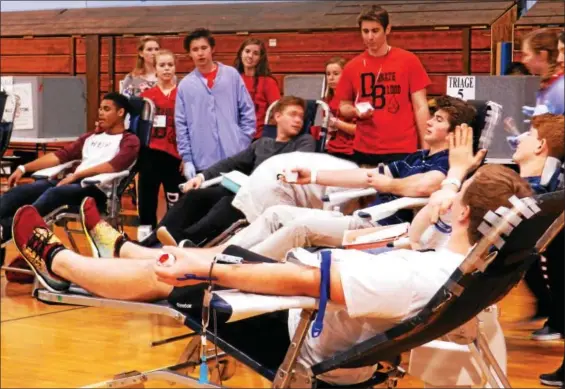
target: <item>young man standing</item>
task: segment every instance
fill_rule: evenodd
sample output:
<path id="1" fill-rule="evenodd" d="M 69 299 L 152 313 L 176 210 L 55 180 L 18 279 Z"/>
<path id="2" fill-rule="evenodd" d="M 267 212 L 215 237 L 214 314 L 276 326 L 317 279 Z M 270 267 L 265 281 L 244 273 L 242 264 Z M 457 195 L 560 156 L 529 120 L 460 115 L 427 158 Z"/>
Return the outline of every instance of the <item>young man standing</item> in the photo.
<path id="1" fill-rule="evenodd" d="M 197 172 L 203 171 L 219 161 L 240 152 L 250 144 L 255 131 L 256 122 L 253 102 L 240 75 L 235 68 L 213 61 L 215 39 L 207 29 L 196 29 L 185 38 L 184 47 L 195 64 L 195 69 L 179 83 L 175 108 L 175 120 L 178 150 L 182 158 L 184 174 L 187 179 L 193 178 Z"/>
<path id="2" fill-rule="evenodd" d="M 420 148 L 426 148 L 424 137 L 429 116 L 426 93 L 426 87 L 430 85 L 430 80 L 424 68 L 416 55 L 402 49 L 389 46 L 387 40 L 391 27 L 387 11 L 379 6 L 374 6 L 370 10 L 364 11 L 358 16 L 358 24 L 367 50 L 349 62 L 345 67 L 336 91 L 336 100 L 340 101 L 340 113 L 347 119 L 357 119 L 357 126 L 354 143 L 354 153 L 353 160 L 359 164 L 375 166 L 382 162 L 389 162 L 401 159 L 408 154 L 416 151 L 420 142 Z M 368 109 L 364 110 L 360 105 L 366 105 Z"/>
<path id="3" fill-rule="evenodd" d="M 129 110 L 129 103 L 128 98 L 116 92 L 105 94 L 100 104 L 97 131 L 84 134 L 71 144 L 53 153 L 47 154 L 29 163 L 19 166 L 9 178 L 8 183 L 11 189 L 0 197 L 0 241 L 10 239 L 11 235 L 12 217 L 21 206 L 31 203 L 37 209 L 40 215 L 44 216 L 62 205 L 79 206 L 84 198 L 88 196 L 93 197 L 101 209 L 106 203 L 106 195 L 96 186 L 81 187 L 82 179 L 100 174 L 120 171 L 128 169 L 137 158 L 140 146 L 139 138 L 124 129 L 124 119 Z M 81 160 L 77 168 L 61 180 L 42 179 L 29 184 L 15 186 L 25 172 L 33 172 L 62 164 L 74 160 Z"/>
<path id="4" fill-rule="evenodd" d="M 497 165 L 481 167 L 475 176 L 464 184 L 453 205 L 453 231 L 445 248 L 437 251 L 422 252 L 407 250 L 397 250 L 379 255 L 373 255 L 355 250 L 331 250 L 331 260 L 327 286 L 329 299 L 335 306 L 324 313 L 322 334 L 316 339 L 309 330 L 298 356 L 298 362 L 308 367 L 331 357 L 419 313 L 459 266 L 482 235 L 478 230 L 486 212 L 496 210 L 501 206 L 512 207 L 508 200 L 513 196 L 520 198 L 532 195 L 528 184 L 509 168 Z M 259 294 L 320 297 L 321 272 L 318 266 L 292 262 L 270 263 L 269 259 L 233 246 L 227 248 L 223 253 L 242 257 L 253 264 L 226 265 L 218 263 L 211 267 L 212 260 L 221 249 L 186 249 L 165 246 L 164 250 L 177 258 L 171 267 L 159 266 L 155 260 L 162 254 L 156 250 L 152 259 L 112 259 L 91 259 L 67 250 L 50 230 L 32 207 L 28 206 L 17 213 L 15 223 L 15 244 L 33 268 L 43 286 L 51 290 L 66 291 L 72 282 L 99 296 L 116 299 L 147 301 L 166 299 L 180 310 L 191 304 L 194 308 L 191 314 L 198 312 L 207 283 L 193 280 L 213 278 L 216 286 Z M 300 319 L 300 310 L 292 309 L 223 325 L 221 312 L 216 322 L 219 336 L 270 369 L 277 369 L 282 362 Z M 338 386 L 363 382 L 373 376 L 374 366 L 352 369 L 339 369 L 319 377 L 326 382 Z M 311 263 L 316 263 L 317 255 L 311 254 Z M 254 342 L 245 341 L 252 335 Z"/>

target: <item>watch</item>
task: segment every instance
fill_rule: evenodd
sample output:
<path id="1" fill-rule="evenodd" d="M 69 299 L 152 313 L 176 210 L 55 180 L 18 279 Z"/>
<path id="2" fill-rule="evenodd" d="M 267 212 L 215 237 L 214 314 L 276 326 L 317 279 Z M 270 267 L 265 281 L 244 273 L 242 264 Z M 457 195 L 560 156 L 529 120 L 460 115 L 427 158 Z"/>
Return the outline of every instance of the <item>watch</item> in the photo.
<path id="1" fill-rule="evenodd" d="M 459 191 L 462 185 L 461 181 L 455 178 L 446 178 L 441 182 L 441 186 L 442 188 L 445 186 L 450 184 L 455 186 L 457 189 L 457 191 Z"/>

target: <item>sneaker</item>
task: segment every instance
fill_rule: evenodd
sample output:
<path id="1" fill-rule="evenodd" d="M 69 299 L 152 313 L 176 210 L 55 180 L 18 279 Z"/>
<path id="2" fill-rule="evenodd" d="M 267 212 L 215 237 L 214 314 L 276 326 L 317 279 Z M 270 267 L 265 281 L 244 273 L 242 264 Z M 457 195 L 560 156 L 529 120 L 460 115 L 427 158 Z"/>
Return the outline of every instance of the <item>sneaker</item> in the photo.
<path id="1" fill-rule="evenodd" d="M 189 239 L 183 239 L 185 240 L 181 240 L 181 241 L 178 246 L 178 247 L 185 248 L 194 248 L 198 247 L 196 244 Z"/>
<path id="2" fill-rule="evenodd" d="M 100 216 L 95 200 L 91 197 L 86 197 L 82 202 L 80 208 L 80 214 L 81 224 L 85 235 L 90 245 L 92 251 L 92 255 L 97 258 L 111 258 L 115 257 L 116 242 L 123 235 L 116 230 Z"/>
<path id="3" fill-rule="evenodd" d="M 531 337 L 533 340 L 542 341 L 558 340 L 563 338 L 563 334 L 558 331 L 553 329 L 546 324 L 543 328 L 537 330 L 532 333 Z"/>
<path id="4" fill-rule="evenodd" d="M 5 275 L 8 282 L 16 283 L 21 284 L 30 284 L 34 282 L 35 278 L 35 274 L 27 274 L 23 272 L 19 272 L 14 270 L 5 269 Z M 24 270 L 31 271 L 31 270 L 24 258 L 20 255 L 15 258 L 9 265 L 8 267 L 12 269 L 20 269 Z"/>
<path id="5" fill-rule="evenodd" d="M 39 281 L 45 288 L 54 293 L 67 290 L 71 286 L 69 282 L 57 276 L 47 269 L 46 259 L 64 247 L 60 241 L 52 232 L 34 207 L 29 204 L 20 208 L 14 216 L 12 228 L 12 233 L 15 245 L 22 256 L 31 268 Z"/>
<path id="6" fill-rule="evenodd" d="M 541 374 L 539 378 L 540 378 L 540 381 L 543 385 L 559 387 L 563 387 L 564 383 L 564 373 L 563 366 L 556 371 L 552 373 L 545 374 Z"/>
<path id="7" fill-rule="evenodd" d="M 159 242 L 163 244 L 163 246 L 177 246 L 177 243 L 173 236 L 170 233 L 165 226 L 162 226 L 157 229 L 156 234 L 159 241 Z"/>

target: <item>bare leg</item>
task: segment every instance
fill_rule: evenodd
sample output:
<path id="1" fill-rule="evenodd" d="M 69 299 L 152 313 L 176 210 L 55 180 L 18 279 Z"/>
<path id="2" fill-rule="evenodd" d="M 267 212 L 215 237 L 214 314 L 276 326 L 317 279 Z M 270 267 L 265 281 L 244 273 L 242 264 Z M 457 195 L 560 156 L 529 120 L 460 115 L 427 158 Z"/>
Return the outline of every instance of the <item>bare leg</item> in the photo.
<path id="1" fill-rule="evenodd" d="M 147 248 L 136 244 L 132 242 L 128 241 L 121 246 L 119 253 L 119 257 L 123 259 L 147 259 L 156 260 L 165 252 L 161 249 Z"/>
<path id="2" fill-rule="evenodd" d="M 68 250 L 63 250 L 55 255 L 52 262 L 52 271 L 59 276 L 78 285 L 96 295 L 107 298 L 136 301 L 152 301 L 166 298 L 174 287 L 158 281 L 153 270 L 154 260 L 144 259 L 129 259 L 125 260 L 119 259 L 108 259 L 102 258 L 94 260 L 80 255 Z"/>

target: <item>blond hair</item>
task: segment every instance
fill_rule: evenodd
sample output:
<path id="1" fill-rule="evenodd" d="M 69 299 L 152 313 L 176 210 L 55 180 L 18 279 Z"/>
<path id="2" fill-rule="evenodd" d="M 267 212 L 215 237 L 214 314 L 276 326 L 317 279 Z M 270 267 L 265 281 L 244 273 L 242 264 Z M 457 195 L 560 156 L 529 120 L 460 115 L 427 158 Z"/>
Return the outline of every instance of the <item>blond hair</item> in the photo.
<path id="1" fill-rule="evenodd" d="M 145 35 L 140 38 L 137 48 L 137 58 L 135 67 L 130 74 L 133 76 L 139 76 L 145 74 L 145 61 L 141 53 L 144 49 L 146 43 L 151 41 L 155 42 L 160 46 L 158 39 L 156 37 L 149 35 Z"/>

